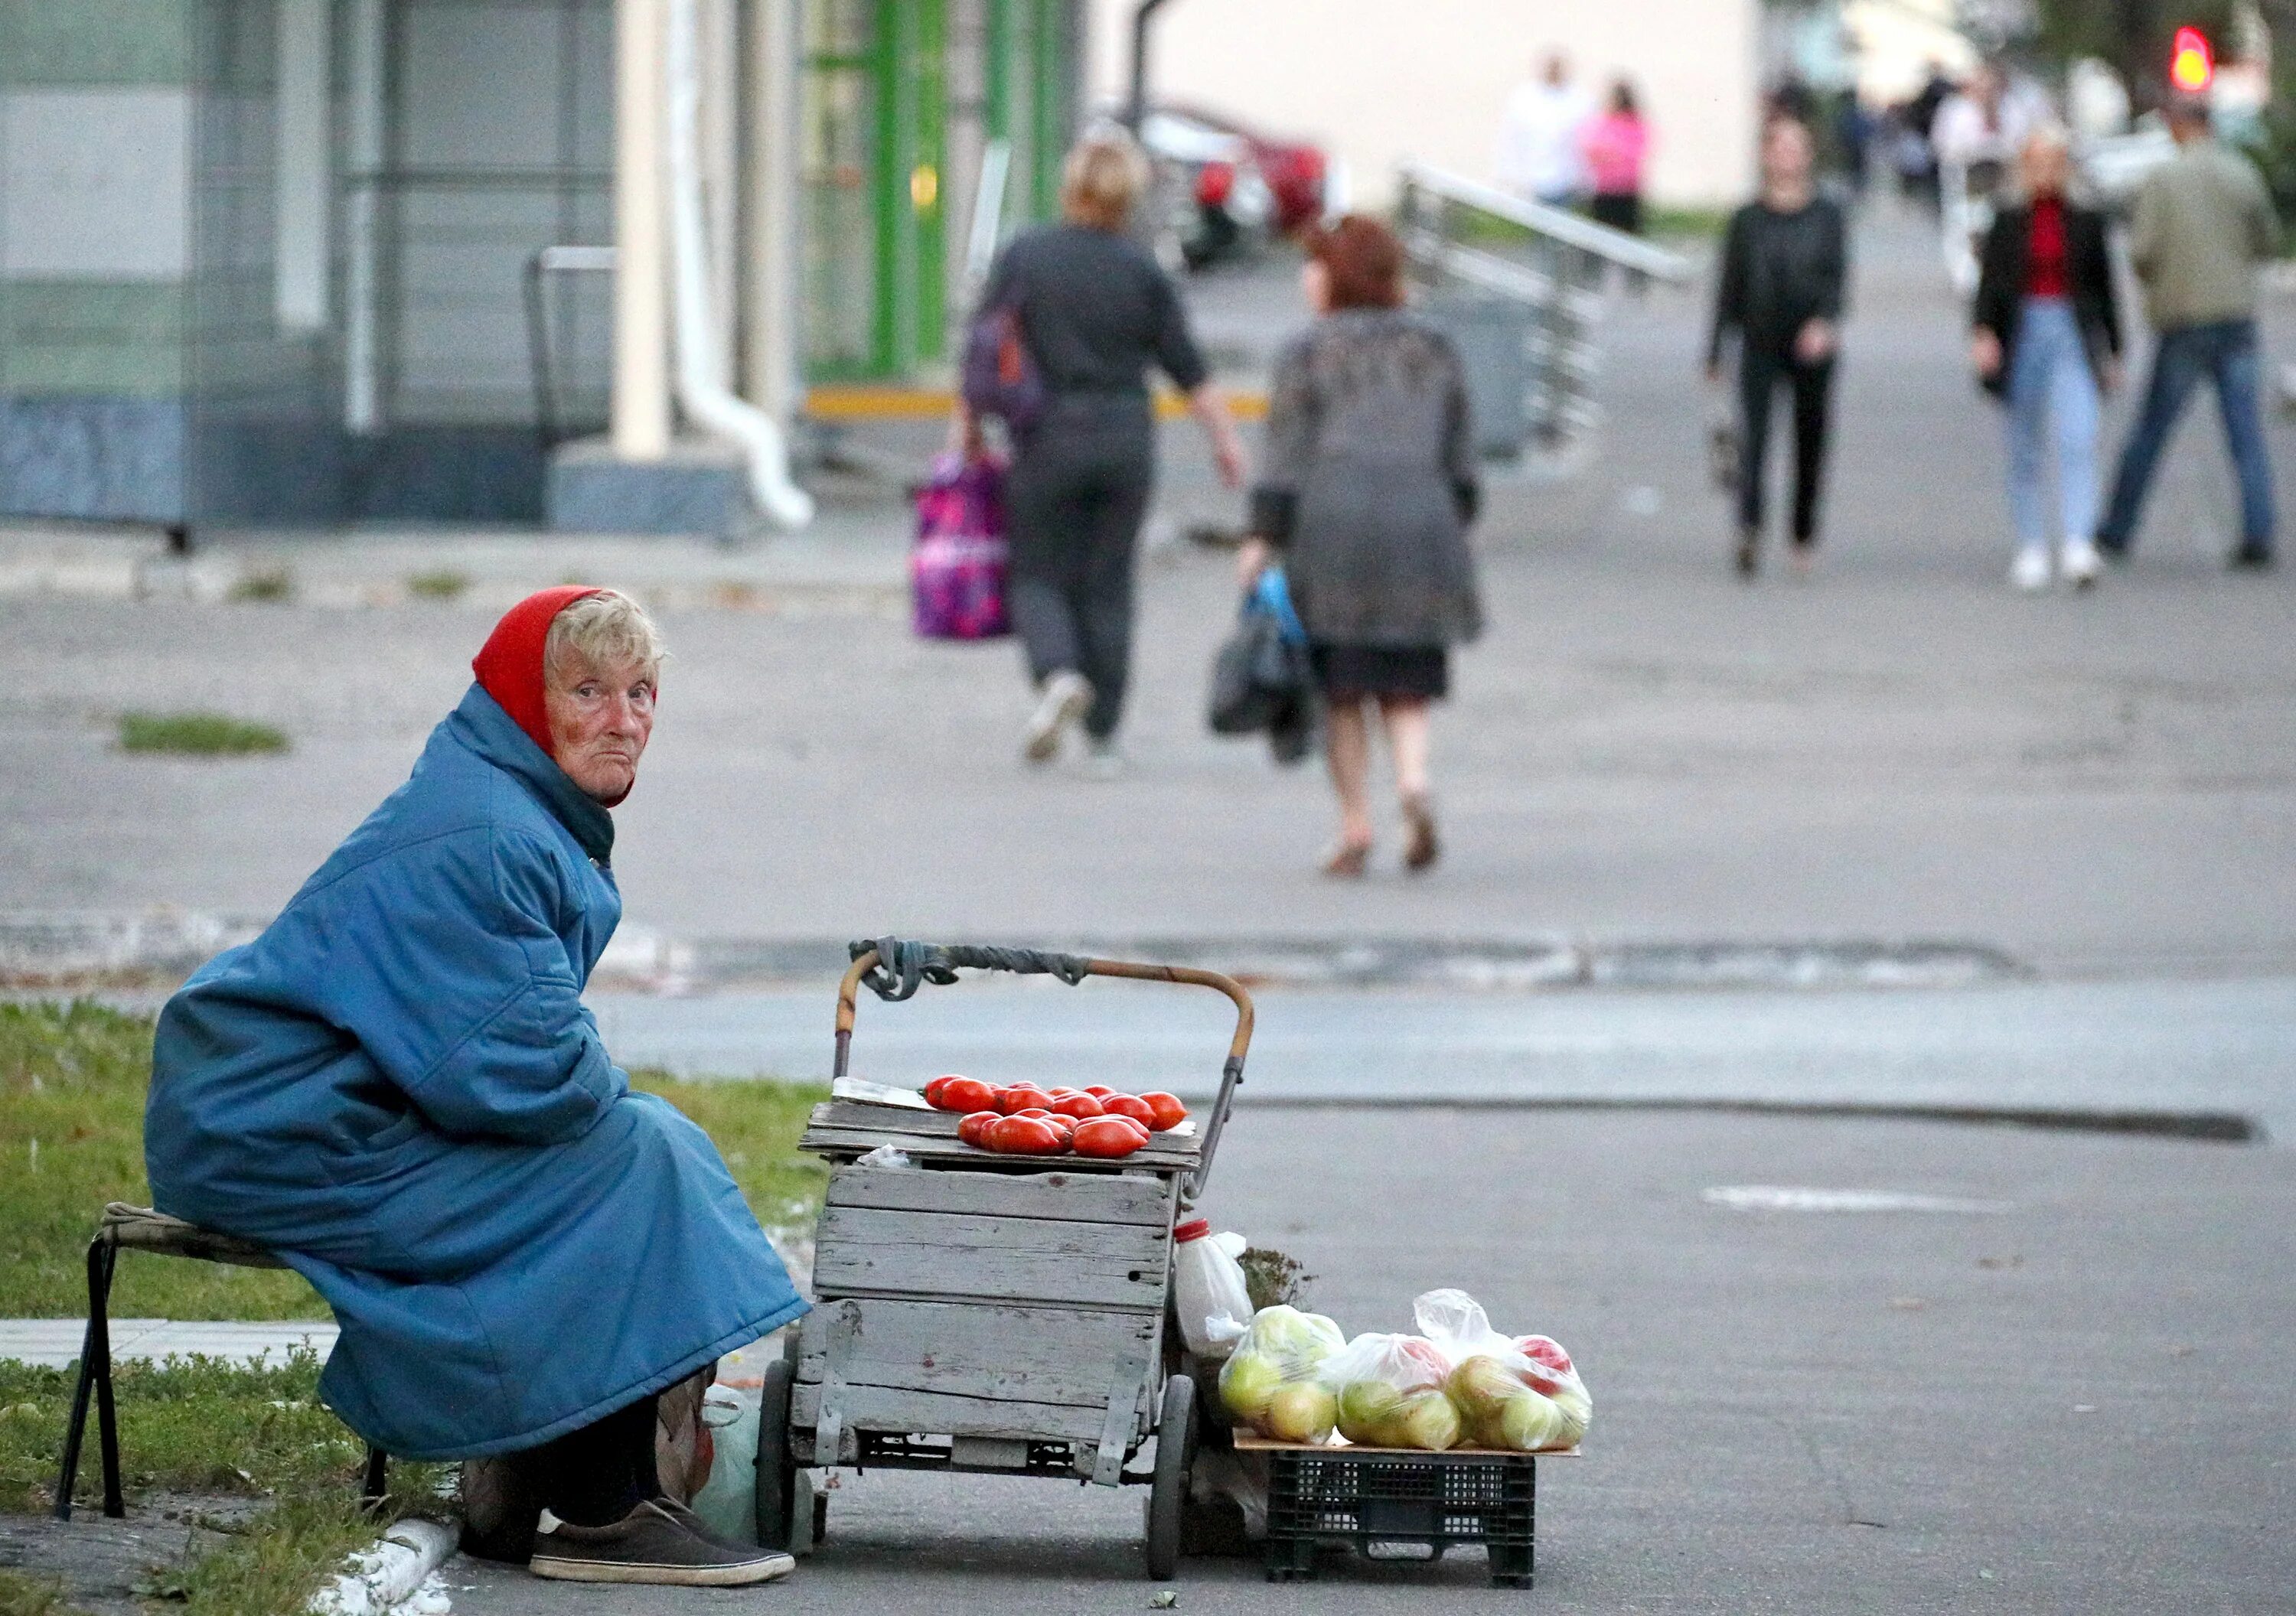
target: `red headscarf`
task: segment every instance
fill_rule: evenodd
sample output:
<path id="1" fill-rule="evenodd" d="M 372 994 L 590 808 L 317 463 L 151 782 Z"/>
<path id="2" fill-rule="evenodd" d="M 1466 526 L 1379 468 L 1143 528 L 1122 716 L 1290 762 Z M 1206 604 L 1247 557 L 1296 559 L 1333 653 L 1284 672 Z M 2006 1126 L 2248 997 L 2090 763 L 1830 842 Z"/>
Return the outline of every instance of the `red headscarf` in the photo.
<path id="1" fill-rule="evenodd" d="M 559 613 L 575 601 L 604 592 L 589 585 L 562 585 L 534 592 L 504 613 L 472 663 L 476 680 L 545 754 L 555 757 L 545 706 L 544 658 L 549 628 Z"/>

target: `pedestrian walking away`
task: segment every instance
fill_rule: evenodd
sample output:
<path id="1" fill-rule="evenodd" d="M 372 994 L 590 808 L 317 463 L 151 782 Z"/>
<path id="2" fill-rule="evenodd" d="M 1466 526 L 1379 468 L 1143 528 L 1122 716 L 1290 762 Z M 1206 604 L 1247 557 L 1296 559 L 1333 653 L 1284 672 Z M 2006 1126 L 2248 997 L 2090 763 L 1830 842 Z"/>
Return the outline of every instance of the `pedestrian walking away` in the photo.
<path id="1" fill-rule="evenodd" d="M 1062 172 L 1062 222 L 1022 233 L 996 260 L 981 303 L 982 318 L 1009 313 L 1044 387 L 1042 409 L 1014 430 L 1014 459 L 1004 487 L 1010 536 L 1007 605 L 1040 698 L 1024 731 L 1023 756 L 1038 764 L 1057 757 L 1065 730 L 1081 722 L 1095 771 L 1109 775 L 1121 767 L 1113 742 L 1125 699 L 1133 627 L 1135 552 L 1154 479 L 1154 421 L 1144 371 L 1153 363 L 1179 388 L 1208 436 L 1222 481 L 1240 488 L 1244 461 L 1231 416 L 1191 334 L 1177 290 L 1150 254 L 1123 233 L 1149 179 L 1145 158 L 1128 135 L 1111 132 L 1089 135 L 1069 154 Z M 952 431 L 970 453 L 979 453 L 979 427 L 960 402 Z"/>
<path id="2" fill-rule="evenodd" d="M 1622 78 L 1613 84 L 1605 112 L 1587 123 L 1581 135 L 1582 154 L 1593 190 L 1591 214 L 1597 222 L 1631 234 L 1642 234 L 1644 175 L 1650 148 L 1650 135 L 1631 82 Z"/>
<path id="3" fill-rule="evenodd" d="M 628 796 L 652 730 L 661 648 L 652 624 L 625 595 L 573 585 L 534 594 L 504 616 L 472 665 L 477 681 L 432 734 L 412 774 L 333 853 L 256 941 L 209 960 L 168 1003 L 159 1020 L 144 1127 L 148 1177 L 158 1209 L 271 1248 L 324 1295 L 341 1328 L 319 1385 L 327 1406 L 378 1449 L 416 1459 L 509 1457 L 524 1519 L 494 1496 L 487 1550 L 555 1579 L 731 1586 L 785 1575 L 789 1556 L 716 1540 L 662 1484 L 655 1457 L 659 1398 L 807 1309 L 709 1137 L 661 1099 L 631 1092 L 580 996 L 619 918 L 611 811 Z"/>
<path id="4" fill-rule="evenodd" d="M 2022 202 L 2001 211 L 1987 238 L 1972 323 L 1972 359 L 1980 384 L 2007 404 L 2008 492 L 2016 548 L 2011 582 L 2021 590 L 2041 590 L 2051 582 L 2052 564 L 2044 490 L 2045 445 L 2054 437 L 2062 525 L 2059 533 L 2062 576 L 2078 589 L 2093 585 L 2101 564 L 2092 541 L 2098 502 L 2096 451 L 2102 394 L 2118 386 L 2122 336 L 2103 218 L 2067 200 L 2070 138 L 2062 127 L 2048 123 L 2030 134 L 2019 159 Z"/>
<path id="5" fill-rule="evenodd" d="M 2275 507 L 2259 399 L 2260 360 L 2256 314 L 2256 268 L 2278 249 L 2278 224 L 2263 183 L 2251 163 L 2213 139 L 2210 107 L 2198 97 L 2179 97 L 2169 105 L 2169 125 L 2178 153 L 2145 177 L 2134 203 L 2128 246 L 2157 340 L 2144 395 L 2122 453 L 2095 546 L 2111 560 L 2127 558 L 2159 459 L 2194 388 L 2204 375 L 2213 382 L 2239 491 L 2241 533 L 2230 559 L 2234 567 L 2267 568 L 2274 562 Z"/>
<path id="6" fill-rule="evenodd" d="M 1817 542 L 1821 485 L 1829 437 L 1829 410 L 1849 271 L 1846 222 L 1838 206 L 1816 192 L 1812 173 L 1815 143 L 1806 124 L 1775 115 L 1766 125 L 1761 149 L 1763 192 L 1732 216 L 1722 250 L 1705 364 L 1710 383 L 1722 383 L 1726 345 L 1734 332 L 1737 338 L 1739 429 L 1736 567 L 1748 578 L 1759 571 L 1768 432 L 1776 393 L 1783 387 L 1792 393 L 1794 433 L 1793 487 L 1791 534 L 1796 567 L 1807 569 Z"/>
<path id="7" fill-rule="evenodd" d="M 1269 562 L 1281 558 L 1327 707 L 1326 757 L 1341 813 L 1340 837 L 1323 864 L 1327 875 L 1363 876 L 1375 839 L 1369 804 L 1370 708 L 1377 707 L 1387 732 L 1405 830 L 1404 868 L 1424 871 L 1440 853 L 1430 786 L 1430 703 L 1448 694 L 1448 646 L 1475 638 L 1482 625 L 1474 562 L 1465 537 L 1479 494 L 1463 363 L 1446 335 L 1403 309 L 1402 247 L 1384 224 L 1350 215 L 1315 239 L 1302 283 L 1316 321 L 1282 350 L 1273 375 L 1263 473 L 1252 494 L 1249 539 L 1239 562 L 1247 588 Z"/>
<path id="8" fill-rule="evenodd" d="M 1504 111 L 1496 167 L 1499 185 L 1529 200 L 1554 207 L 1571 207 L 1586 193 L 1587 176 L 1581 133 L 1595 113 L 1590 98 L 1573 83 L 1569 57 L 1559 50 L 1545 56 L 1536 78 L 1521 85 L 1511 94 Z"/>

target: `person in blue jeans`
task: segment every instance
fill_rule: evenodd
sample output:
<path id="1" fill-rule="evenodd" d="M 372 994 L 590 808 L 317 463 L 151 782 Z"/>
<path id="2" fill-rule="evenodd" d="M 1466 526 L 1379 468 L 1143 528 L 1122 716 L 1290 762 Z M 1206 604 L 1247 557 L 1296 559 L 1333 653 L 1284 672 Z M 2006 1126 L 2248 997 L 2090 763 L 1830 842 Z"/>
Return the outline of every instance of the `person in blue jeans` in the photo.
<path id="1" fill-rule="evenodd" d="M 2081 590 L 2094 585 L 2101 564 L 2092 542 L 2098 502 L 2097 446 L 2101 393 L 2118 386 L 2121 331 L 2103 216 L 2065 199 L 2070 165 L 2069 139 L 2061 127 L 2045 126 L 2030 134 L 2019 155 L 2024 200 L 2000 212 L 1985 241 L 1972 324 L 1972 360 L 1981 384 L 2006 402 L 2010 508 L 2018 546 L 2011 576 L 2016 588 L 2035 592 L 2047 587 L 2053 574 L 2043 472 L 2049 440 L 2054 436 L 2061 518 L 2061 569 L 2064 581 Z"/>
<path id="2" fill-rule="evenodd" d="M 2132 263 L 2143 284 L 2158 344 L 2139 417 L 2124 448 L 2110 504 L 2096 535 L 2096 548 L 2111 559 L 2125 559 L 2161 453 L 2195 384 L 2206 375 L 2214 384 L 2240 493 L 2242 528 L 2232 566 L 2261 570 L 2274 560 L 2275 514 L 2271 476 L 2259 402 L 2260 361 L 2256 321 L 2256 265 L 2278 250 L 2279 227 L 2261 180 L 2251 163 L 2213 139 L 2207 102 L 2187 98 L 2171 104 L 2169 121 L 2178 155 L 2147 175 L 2135 202 L 2129 245 Z"/>

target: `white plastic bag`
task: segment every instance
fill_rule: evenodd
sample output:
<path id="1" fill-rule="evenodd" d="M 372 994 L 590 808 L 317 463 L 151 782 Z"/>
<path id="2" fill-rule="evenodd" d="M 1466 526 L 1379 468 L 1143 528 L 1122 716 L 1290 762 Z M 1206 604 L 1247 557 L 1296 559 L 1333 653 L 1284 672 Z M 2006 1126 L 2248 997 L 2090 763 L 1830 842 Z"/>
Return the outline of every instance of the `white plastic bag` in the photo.
<path id="1" fill-rule="evenodd" d="M 1505 1336 L 1493 1329 L 1481 1305 L 1463 1290 L 1441 1289 L 1424 1294 L 1414 1302 L 1414 1317 L 1448 1366 L 1446 1387 L 1474 1445 L 1521 1452 L 1570 1449 L 1581 1439 L 1591 1419 L 1591 1400 L 1566 1351 L 1544 1335 Z"/>
<path id="2" fill-rule="evenodd" d="M 1259 1310 L 1223 1367 L 1219 1379 L 1223 1405 L 1235 1421 L 1275 1440 L 1318 1443 L 1329 1438 L 1335 1410 L 1333 1396 L 1318 1378 L 1319 1365 L 1345 1344 L 1338 1326 L 1331 1319 L 1283 1305 Z"/>
<path id="3" fill-rule="evenodd" d="M 1248 1245 L 1244 1236 L 1228 1232 L 1211 1234 L 1204 1220 L 1193 1220 L 1176 1228 L 1174 1295 L 1182 1335 L 1193 1353 L 1205 1363 L 1225 1361 L 1246 1332 L 1252 1310 L 1240 1257 Z"/>
<path id="4" fill-rule="evenodd" d="M 701 1416 L 713 1440 L 714 1461 L 708 1479 L 691 1501 L 690 1507 L 714 1535 L 730 1543 L 745 1544 L 756 1541 L 756 1453 L 761 1421 L 758 1400 L 725 1385 L 712 1385 L 705 1394 Z"/>
<path id="5" fill-rule="evenodd" d="M 1335 1424 L 1341 1435 L 1355 1445 L 1442 1451 L 1459 1443 L 1464 1434 L 1463 1421 L 1444 1391 L 1451 1367 L 1439 1349 L 1424 1336 L 1367 1332 L 1352 1339 L 1341 1351 L 1324 1360 L 1318 1375 L 1336 1399 Z"/>

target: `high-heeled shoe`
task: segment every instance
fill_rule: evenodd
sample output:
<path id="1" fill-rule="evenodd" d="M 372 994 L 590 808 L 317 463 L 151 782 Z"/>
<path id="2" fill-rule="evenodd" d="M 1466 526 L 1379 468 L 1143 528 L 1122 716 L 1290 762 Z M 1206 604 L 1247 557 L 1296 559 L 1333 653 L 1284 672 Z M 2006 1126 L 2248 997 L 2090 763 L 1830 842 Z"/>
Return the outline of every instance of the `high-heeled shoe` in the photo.
<path id="1" fill-rule="evenodd" d="M 1440 848 L 1431 802 L 1425 793 L 1410 793 L 1401 798 L 1401 807 L 1407 834 L 1403 861 L 1406 871 L 1422 872 L 1434 865 L 1439 857 Z"/>

